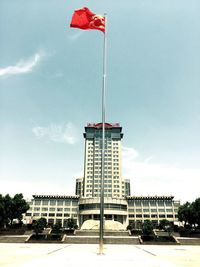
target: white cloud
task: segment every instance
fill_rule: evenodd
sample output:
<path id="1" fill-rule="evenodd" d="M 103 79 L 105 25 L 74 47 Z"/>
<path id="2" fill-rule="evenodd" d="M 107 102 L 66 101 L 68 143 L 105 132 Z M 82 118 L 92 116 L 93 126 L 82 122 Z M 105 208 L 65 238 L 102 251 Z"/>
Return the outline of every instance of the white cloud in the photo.
<path id="1" fill-rule="evenodd" d="M 151 156 L 143 161 L 139 160 L 139 153 L 135 149 L 131 148 L 123 147 L 122 154 L 123 177 L 131 179 L 131 183 L 132 195 L 173 195 L 177 199 L 184 201 L 193 201 L 195 198 L 200 197 L 199 193 L 200 179 L 200 168 L 189 168 L 185 167 L 183 168 L 168 164 L 164 164 L 152 163 L 151 161 L 153 157 Z"/>
<path id="2" fill-rule="evenodd" d="M 16 65 L 10 66 L 4 68 L 0 68 L 0 76 L 4 77 L 8 77 L 8 76 L 20 74 L 27 73 L 31 72 L 34 68 L 39 62 L 41 60 L 42 54 L 40 53 L 36 53 L 35 55 L 30 58 L 29 58 L 25 60 L 20 60 Z"/>
<path id="3" fill-rule="evenodd" d="M 45 127 L 37 126 L 32 129 L 32 130 L 36 137 L 40 139 L 45 138 L 46 138 L 54 142 L 62 143 L 75 144 L 77 141 L 77 135 L 75 127 L 71 122 L 69 122 L 65 124 L 50 124 L 50 125 Z"/>

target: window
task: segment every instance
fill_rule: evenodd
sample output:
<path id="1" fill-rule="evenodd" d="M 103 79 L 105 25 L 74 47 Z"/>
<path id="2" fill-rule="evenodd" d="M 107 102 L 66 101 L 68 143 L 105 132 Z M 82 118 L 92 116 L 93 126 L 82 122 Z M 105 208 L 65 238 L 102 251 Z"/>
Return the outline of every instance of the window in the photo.
<path id="1" fill-rule="evenodd" d="M 139 200 L 135 200 L 135 206 L 141 206 L 141 201 Z"/>
<path id="2" fill-rule="evenodd" d="M 49 201 L 50 200 L 42 200 L 42 205 L 48 205 Z"/>
<path id="3" fill-rule="evenodd" d="M 42 216 L 46 217 L 47 215 L 47 213 L 41 213 L 41 217 Z"/>
<path id="4" fill-rule="evenodd" d="M 172 206 L 172 201 L 170 200 L 166 201 L 165 200 L 165 205 L 169 207 L 170 206 Z"/>
<path id="5" fill-rule="evenodd" d="M 158 200 L 158 206 L 162 206 L 160 207 L 164 206 L 164 200 Z"/>
<path id="6" fill-rule="evenodd" d="M 41 200 L 35 200 L 35 205 L 40 205 L 41 204 Z"/>
<path id="7" fill-rule="evenodd" d="M 166 209 L 166 212 L 173 212 L 173 210 L 171 209 Z"/>
<path id="8" fill-rule="evenodd" d="M 165 209 L 158 209 L 159 212 L 165 212 Z"/>
<path id="9" fill-rule="evenodd" d="M 143 212 L 149 212 L 149 209 L 143 209 Z"/>
<path id="10" fill-rule="evenodd" d="M 106 183 L 104 187 L 107 188 L 112 188 L 112 185 L 111 184 L 107 184 L 106 186 Z M 99 185 L 99 187 L 100 187 L 100 186 Z"/>
<path id="11" fill-rule="evenodd" d="M 66 206 L 70 206 L 71 205 L 71 201 L 69 200 L 65 200 L 64 205 Z"/>
<path id="12" fill-rule="evenodd" d="M 63 208 L 57 208 L 57 211 L 63 211 Z"/>
<path id="13" fill-rule="evenodd" d="M 72 208 L 72 212 L 77 212 L 77 208 Z"/>
<path id="14" fill-rule="evenodd" d="M 40 213 L 33 213 L 33 216 L 40 216 Z"/>
<path id="15" fill-rule="evenodd" d="M 62 217 L 62 213 L 57 213 L 56 216 L 58 217 Z"/>
<path id="16" fill-rule="evenodd" d="M 152 206 L 156 206 L 156 201 L 154 200 L 150 200 L 150 205 Z"/>
<path id="17" fill-rule="evenodd" d="M 51 217 L 55 216 L 55 213 L 49 213 L 50 218 Z"/>
<path id="18" fill-rule="evenodd" d="M 69 213 L 70 209 L 71 208 L 64 208 L 64 211 L 68 211 Z"/>
<path id="19" fill-rule="evenodd" d="M 36 207 L 35 206 L 34 211 L 40 211 L 40 207 Z"/>
<path id="20" fill-rule="evenodd" d="M 134 209 L 129 209 L 129 212 L 134 212 Z"/>
<path id="21" fill-rule="evenodd" d="M 167 214 L 167 218 L 173 218 L 173 215 L 171 214 Z"/>
<path id="22" fill-rule="evenodd" d="M 148 200 L 144 200 L 142 201 L 143 205 L 144 206 L 148 207 L 149 205 L 149 201 Z"/>
<path id="23" fill-rule="evenodd" d="M 48 208 L 44 207 L 43 206 L 42 211 L 48 211 Z"/>
<path id="24" fill-rule="evenodd" d="M 73 201 L 72 204 L 72 206 L 78 206 L 78 202 L 77 201 Z"/>
<path id="25" fill-rule="evenodd" d="M 136 209 L 136 212 L 142 212 L 142 209 Z"/>
<path id="26" fill-rule="evenodd" d="M 55 211 L 55 208 L 49 208 L 49 211 Z"/>
<path id="27" fill-rule="evenodd" d="M 50 200 L 50 204 L 51 206 L 55 206 L 56 204 L 56 200 Z"/>

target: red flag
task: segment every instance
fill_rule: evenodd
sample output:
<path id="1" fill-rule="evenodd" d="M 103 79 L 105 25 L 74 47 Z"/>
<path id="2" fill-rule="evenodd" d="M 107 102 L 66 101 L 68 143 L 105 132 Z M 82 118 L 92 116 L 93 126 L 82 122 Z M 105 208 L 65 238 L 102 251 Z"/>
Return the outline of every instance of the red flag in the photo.
<path id="1" fill-rule="evenodd" d="M 80 9 L 74 11 L 71 22 L 70 27 L 77 28 L 85 30 L 91 30 L 89 29 L 99 30 L 103 32 L 105 32 L 105 17 L 101 16 L 102 15 L 97 15 L 91 12 L 87 7 L 84 7 Z"/>

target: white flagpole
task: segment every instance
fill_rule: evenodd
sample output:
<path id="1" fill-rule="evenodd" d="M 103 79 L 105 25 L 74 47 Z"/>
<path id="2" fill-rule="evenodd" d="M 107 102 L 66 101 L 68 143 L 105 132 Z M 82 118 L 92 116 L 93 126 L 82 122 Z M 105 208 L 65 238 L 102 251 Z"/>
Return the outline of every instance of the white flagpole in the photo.
<path id="1" fill-rule="evenodd" d="M 105 103 L 106 79 L 106 72 L 107 52 L 107 15 L 105 14 L 104 13 L 105 23 L 104 41 L 103 48 L 103 75 L 102 94 L 102 149 L 101 168 L 101 185 L 100 204 L 100 223 L 99 242 L 99 254 L 103 255 L 103 246 L 104 228 L 104 175 L 105 163 L 104 165 L 105 157 L 105 120 L 106 108 Z"/>

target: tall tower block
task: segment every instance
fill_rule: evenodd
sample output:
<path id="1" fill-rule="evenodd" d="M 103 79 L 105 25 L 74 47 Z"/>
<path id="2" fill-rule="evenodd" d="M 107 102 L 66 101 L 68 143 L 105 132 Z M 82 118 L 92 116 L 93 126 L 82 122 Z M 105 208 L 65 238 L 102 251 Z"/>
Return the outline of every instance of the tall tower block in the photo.
<path id="1" fill-rule="evenodd" d="M 127 191 L 125 189 L 125 182 L 122 177 L 121 162 L 121 139 L 123 138 L 122 127 L 120 127 L 119 123 L 111 124 L 106 122 L 105 127 L 105 153 L 104 194 L 105 197 L 109 197 L 120 198 L 125 196 Z M 87 197 L 99 197 L 101 188 L 101 167 L 102 145 L 102 123 L 89 123 L 85 128 L 84 139 L 85 137 L 85 151 L 84 166 L 83 189 L 82 196 Z"/>

